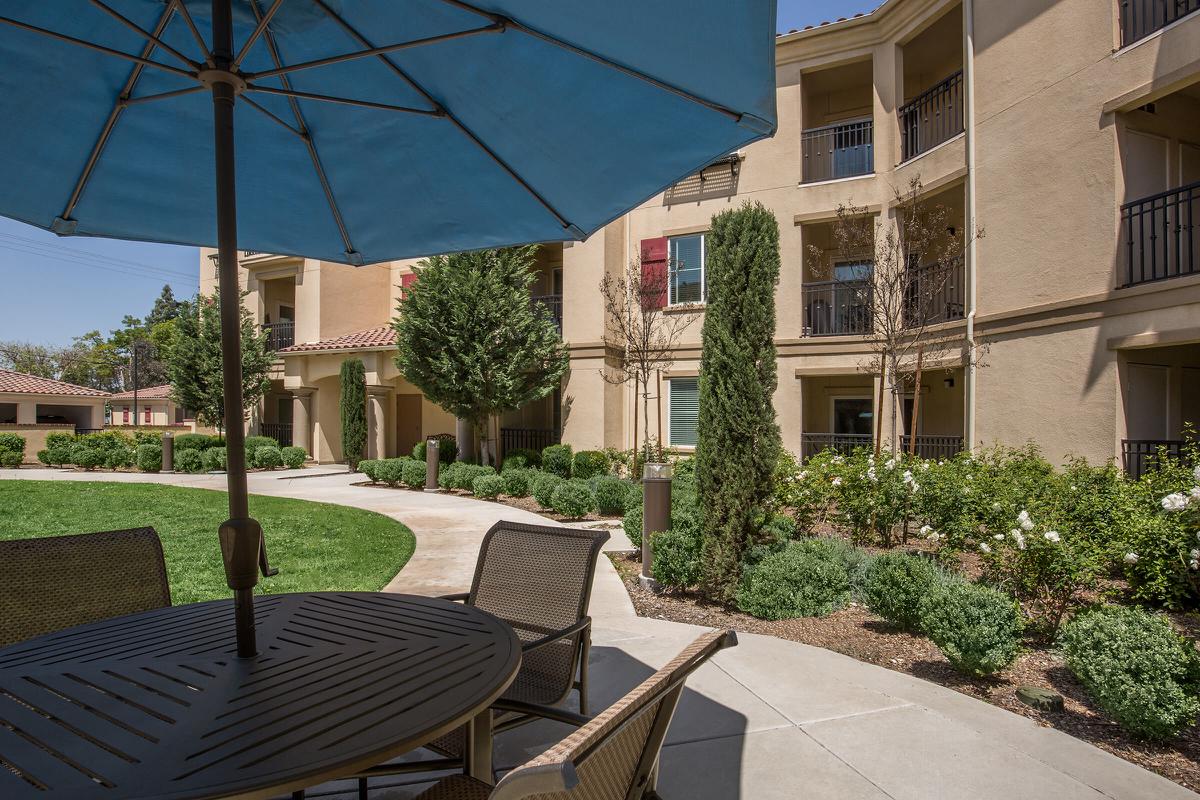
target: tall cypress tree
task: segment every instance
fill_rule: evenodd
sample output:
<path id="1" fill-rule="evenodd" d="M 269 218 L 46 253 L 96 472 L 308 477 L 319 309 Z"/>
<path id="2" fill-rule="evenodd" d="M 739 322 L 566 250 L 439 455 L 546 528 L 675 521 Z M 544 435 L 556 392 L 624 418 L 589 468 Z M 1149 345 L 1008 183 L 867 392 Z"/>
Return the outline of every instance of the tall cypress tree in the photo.
<path id="1" fill-rule="evenodd" d="M 343 454 L 352 472 L 357 471 L 359 461 L 363 459 L 367 438 L 365 367 L 360 359 L 348 359 L 342 363 L 340 371 L 340 399 L 341 439 Z"/>
<path id="2" fill-rule="evenodd" d="M 773 473 L 782 444 L 772 402 L 777 385 L 776 352 L 773 341 L 776 327 L 775 290 L 780 271 L 779 234 L 776 218 L 758 202 L 714 215 L 707 243 L 707 302 L 702 333 L 703 349 L 699 382 L 699 419 L 696 469 L 704 553 L 704 588 L 711 597 L 729 600 L 736 594 L 744 552 L 756 539 L 768 509 Z"/>

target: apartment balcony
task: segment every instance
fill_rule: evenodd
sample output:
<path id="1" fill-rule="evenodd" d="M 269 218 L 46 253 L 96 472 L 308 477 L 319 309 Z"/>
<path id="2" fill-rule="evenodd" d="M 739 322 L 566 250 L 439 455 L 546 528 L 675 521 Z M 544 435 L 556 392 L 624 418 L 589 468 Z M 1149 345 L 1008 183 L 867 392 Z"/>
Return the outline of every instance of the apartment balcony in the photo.
<path id="1" fill-rule="evenodd" d="M 803 183 L 808 183 L 870 174 L 874 172 L 873 145 L 873 121 L 868 118 L 828 125 L 803 131 L 801 140 L 802 176 Z"/>
<path id="2" fill-rule="evenodd" d="M 1124 439 L 1122 443 L 1122 458 L 1123 468 L 1129 478 L 1136 480 L 1162 462 L 1180 459 L 1187 443 L 1184 439 L 1144 440 L 1136 440 Z"/>
<path id="3" fill-rule="evenodd" d="M 807 282 L 802 288 L 803 336 L 808 337 L 844 335 L 862 335 L 872 331 L 871 305 L 873 288 L 869 280 L 840 281 Z"/>
<path id="4" fill-rule="evenodd" d="M 1200 181 L 1127 203 L 1121 207 L 1121 244 L 1123 249 L 1121 271 L 1118 280 L 1118 288 L 1200 273 L 1200 195 Z"/>
<path id="5" fill-rule="evenodd" d="M 1121 33 L 1121 46 L 1124 47 L 1136 42 L 1200 9 L 1200 0 L 1121 0 L 1119 7 L 1119 17 Z"/>
<path id="6" fill-rule="evenodd" d="M 817 433 L 803 432 L 801 436 L 800 456 L 802 461 L 813 457 L 825 450 L 830 449 L 847 456 L 859 448 L 871 448 L 874 444 L 874 438 L 872 434 L 851 434 Z"/>
<path id="7" fill-rule="evenodd" d="M 531 299 L 535 305 L 540 305 L 545 308 L 555 323 L 561 337 L 563 329 L 563 294 L 535 295 Z"/>
<path id="8" fill-rule="evenodd" d="M 293 440 L 293 423 L 280 423 L 263 423 L 259 426 L 261 435 L 273 438 L 278 442 L 281 447 L 287 447 L 292 446 Z"/>
<path id="9" fill-rule="evenodd" d="M 952 458 L 963 450 L 964 437 L 956 435 L 932 435 L 918 434 L 916 438 L 915 454 L 921 458 L 929 460 L 940 460 Z M 901 451 L 907 454 L 910 450 L 911 435 L 901 435 Z"/>
<path id="10" fill-rule="evenodd" d="M 934 86 L 924 91 L 911 101 L 899 109 L 902 161 L 910 160 L 964 132 L 964 95 L 963 72 L 959 70 Z"/>
<path id="11" fill-rule="evenodd" d="M 275 351 L 292 346 L 295 342 L 295 321 L 288 320 L 280 322 L 262 325 L 262 330 L 268 334 L 268 346 L 270 350 Z"/>
<path id="12" fill-rule="evenodd" d="M 551 445 L 561 443 L 561 432 L 555 429 L 531 428 L 509 428 L 505 427 L 500 429 L 500 447 L 501 459 L 506 454 L 517 449 L 526 449 L 540 451 Z"/>
<path id="13" fill-rule="evenodd" d="M 957 258 L 953 264 L 935 263 L 909 269 L 909 273 L 904 312 L 906 328 L 918 328 L 928 325 L 959 320 L 965 318 L 965 278 L 963 260 Z"/>

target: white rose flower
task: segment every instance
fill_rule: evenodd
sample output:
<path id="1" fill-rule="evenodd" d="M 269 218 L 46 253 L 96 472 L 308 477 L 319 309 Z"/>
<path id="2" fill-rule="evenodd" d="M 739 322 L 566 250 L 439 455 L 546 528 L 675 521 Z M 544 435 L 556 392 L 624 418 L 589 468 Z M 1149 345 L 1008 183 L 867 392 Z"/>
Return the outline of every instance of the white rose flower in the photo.
<path id="1" fill-rule="evenodd" d="M 1061 539 L 1060 535 L 1055 531 L 1046 531 L 1043 535 L 1046 540 L 1055 543 L 1059 543 Z"/>
<path id="2" fill-rule="evenodd" d="M 992 509 L 997 511 L 1001 509 L 1002 507 L 1001 503 L 997 501 L 998 502 L 993 502 L 992 507 Z"/>
<path id="3" fill-rule="evenodd" d="M 1004 538 L 1004 534 L 998 533 L 991 537 L 996 541 L 1003 541 L 1005 537 Z"/>
<path id="4" fill-rule="evenodd" d="M 931 532 L 926 538 L 930 541 L 935 543 L 944 537 L 942 535 L 936 532 Z"/>
<path id="5" fill-rule="evenodd" d="M 1194 560 L 1189 562 L 1189 565 L 1192 570 L 1196 570 L 1200 569 L 1200 561 Z"/>
<path id="6" fill-rule="evenodd" d="M 1027 511 L 1023 509 L 1018 516 L 1018 522 L 1021 528 L 1025 531 L 1029 531 L 1034 528 L 1034 524 Z"/>
<path id="7" fill-rule="evenodd" d="M 834 477 L 831 482 L 833 486 L 840 486 L 842 483 L 842 479 L 839 477 Z"/>
<path id="8" fill-rule="evenodd" d="M 1200 549 L 1193 548 L 1189 553 L 1189 557 L 1193 560 L 1200 559 Z"/>
<path id="9" fill-rule="evenodd" d="M 1200 483 L 1200 465 L 1197 465 L 1193 471 L 1193 476 L 1196 482 Z"/>
<path id="10" fill-rule="evenodd" d="M 1173 511 L 1178 511 L 1186 508 L 1188 501 L 1187 495 L 1177 492 L 1166 496 L 1161 499 L 1161 505 L 1164 510 Z"/>
<path id="11" fill-rule="evenodd" d="M 919 535 L 923 536 L 927 536 L 933 530 L 930 525 L 926 524 L 921 526 L 919 530 Z"/>
<path id="12" fill-rule="evenodd" d="M 1026 546 L 1026 541 L 1022 532 L 1018 530 L 1014 530 L 1012 533 L 1015 541 L 1019 550 L 1025 550 Z"/>
<path id="13" fill-rule="evenodd" d="M 922 461 L 920 465 L 921 469 L 926 471 L 930 469 L 930 462 L 926 461 Z"/>
<path id="14" fill-rule="evenodd" d="M 1126 564 L 1132 565 L 1138 563 L 1139 557 L 1136 553 L 1130 552 L 1124 555 L 1123 559 Z"/>
<path id="15" fill-rule="evenodd" d="M 877 475 L 873 466 L 869 467 L 865 474 L 866 478 L 873 482 L 877 482 Z"/>
<path id="16" fill-rule="evenodd" d="M 1190 491 L 1190 498 L 1193 500 L 1200 500 L 1200 486 L 1194 486 Z"/>
<path id="17" fill-rule="evenodd" d="M 979 550 L 986 554 L 990 554 L 992 551 L 991 547 L 986 543 L 979 543 Z"/>
<path id="18" fill-rule="evenodd" d="M 886 469 L 890 470 L 894 469 L 897 463 L 896 459 L 893 457 L 888 460 L 885 464 Z"/>

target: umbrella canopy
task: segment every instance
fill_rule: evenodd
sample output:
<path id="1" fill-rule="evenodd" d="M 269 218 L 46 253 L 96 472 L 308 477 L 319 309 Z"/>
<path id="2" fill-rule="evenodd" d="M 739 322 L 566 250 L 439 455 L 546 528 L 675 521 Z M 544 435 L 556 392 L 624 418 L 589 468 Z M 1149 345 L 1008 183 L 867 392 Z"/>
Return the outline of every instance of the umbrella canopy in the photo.
<path id="1" fill-rule="evenodd" d="M 575 0 L 97 0 L 69 2 L 9 0 L 0 7 L 0 99 L 7 122 L 0 130 L 0 214 L 66 235 L 88 235 L 218 247 L 220 285 L 237 286 L 237 248 L 358 264 L 501 245 L 581 239 L 671 183 L 775 129 L 774 0 Z M 240 653 L 253 654 L 252 594 L 262 534 L 246 509 L 237 291 L 221 292 L 231 519 L 220 530 L 227 577 L 238 601 Z"/>

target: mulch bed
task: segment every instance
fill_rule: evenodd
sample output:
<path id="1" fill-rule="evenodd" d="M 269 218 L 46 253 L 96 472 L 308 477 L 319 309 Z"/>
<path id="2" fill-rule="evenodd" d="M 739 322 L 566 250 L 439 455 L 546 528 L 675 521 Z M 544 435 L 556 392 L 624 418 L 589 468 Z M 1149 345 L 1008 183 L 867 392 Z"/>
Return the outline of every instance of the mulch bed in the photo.
<path id="1" fill-rule="evenodd" d="M 929 639 L 900 631 L 856 603 L 825 618 L 803 618 L 779 621 L 763 621 L 688 593 L 653 594 L 639 585 L 640 555 L 611 552 L 610 557 L 622 577 L 638 615 L 710 627 L 722 627 L 752 633 L 769 635 L 835 651 L 863 661 L 931 681 L 1032 719 L 1043 726 L 1056 728 L 1167 778 L 1191 790 L 1200 790 L 1200 726 L 1193 726 L 1171 744 L 1157 745 L 1133 739 L 1092 704 L 1082 687 L 1055 653 L 1036 641 L 1027 641 L 1027 648 L 1009 668 L 988 679 L 972 679 L 956 672 Z M 1016 697 L 1016 689 L 1024 684 L 1058 691 L 1065 698 L 1063 712 L 1042 712 L 1027 705 Z M 1200 625 L 1198 615 L 1182 615 L 1173 619 L 1181 628 L 1194 629 Z"/>

